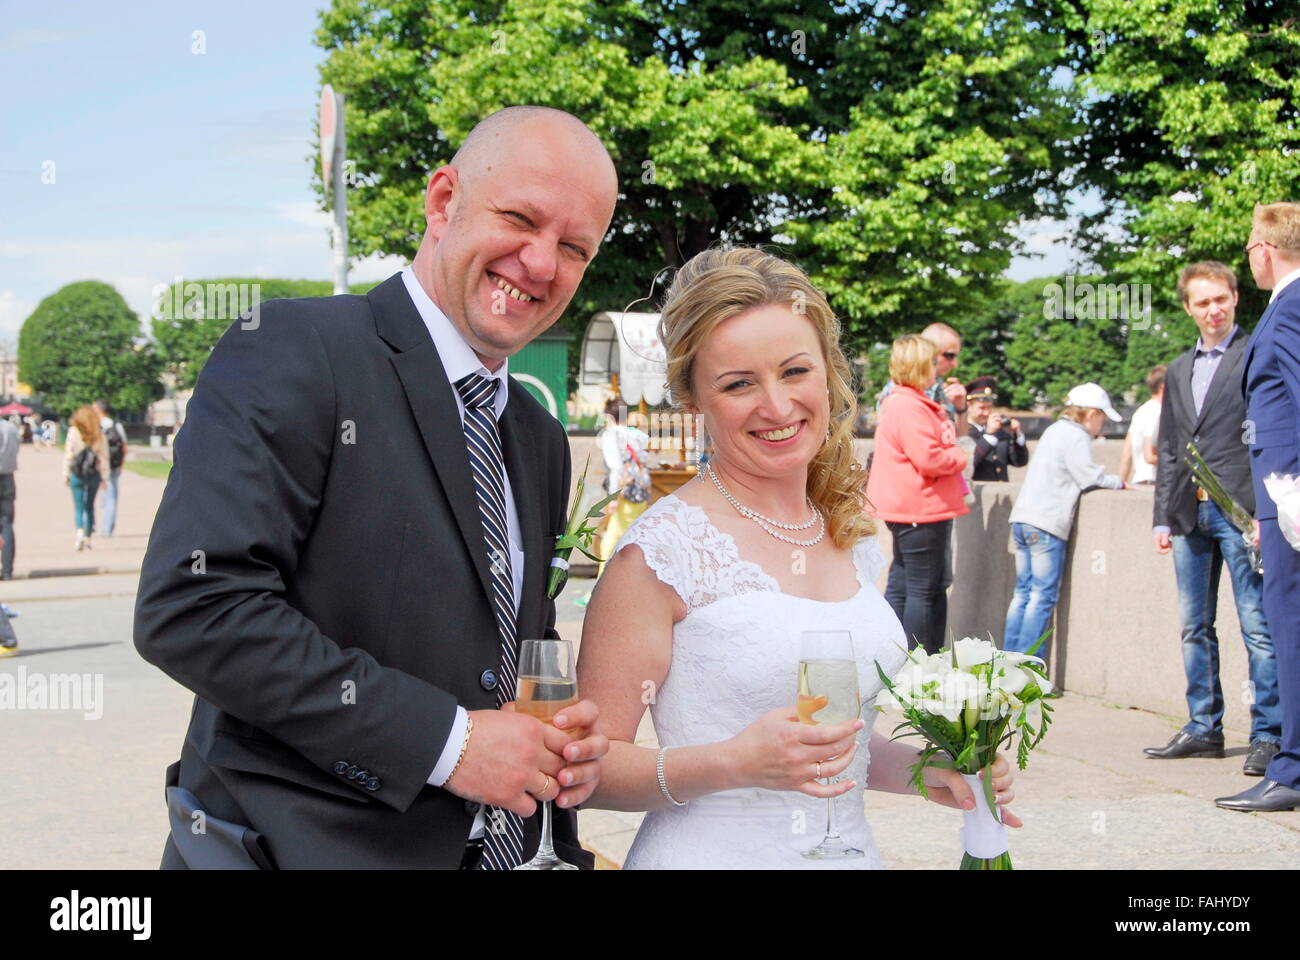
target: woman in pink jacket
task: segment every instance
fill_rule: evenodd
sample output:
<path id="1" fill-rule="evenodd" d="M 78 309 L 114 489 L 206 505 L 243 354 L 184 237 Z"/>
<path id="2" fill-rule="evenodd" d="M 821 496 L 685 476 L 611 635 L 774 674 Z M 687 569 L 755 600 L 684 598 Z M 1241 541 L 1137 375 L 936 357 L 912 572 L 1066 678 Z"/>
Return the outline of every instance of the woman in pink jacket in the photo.
<path id="1" fill-rule="evenodd" d="M 887 525 L 893 538 L 893 557 L 885 596 L 904 627 L 911 648 L 921 644 L 928 653 L 937 652 L 945 643 L 947 608 L 945 561 L 954 518 L 966 513 L 962 475 L 968 457 L 956 444 L 955 427 L 943 409 L 923 393 L 935 380 L 939 348 L 920 335 L 907 335 L 894 341 L 889 370 L 895 386 L 881 406 L 867 488 L 869 506 Z"/>

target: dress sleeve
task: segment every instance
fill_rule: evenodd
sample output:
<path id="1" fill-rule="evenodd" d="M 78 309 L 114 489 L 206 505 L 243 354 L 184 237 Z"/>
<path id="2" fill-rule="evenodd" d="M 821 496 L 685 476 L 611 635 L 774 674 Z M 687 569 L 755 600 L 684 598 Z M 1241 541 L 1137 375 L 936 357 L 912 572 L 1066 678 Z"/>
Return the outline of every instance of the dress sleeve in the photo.
<path id="1" fill-rule="evenodd" d="M 635 521 L 620 539 L 615 554 L 630 546 L 639 547 L 647 565 L 659 580 L 674 590 L 689 610 L 696 604 L 692 602 L 696 592 L 692 585 L 689 544 L 675 514 L 667 509 L 653 508 Z"/>

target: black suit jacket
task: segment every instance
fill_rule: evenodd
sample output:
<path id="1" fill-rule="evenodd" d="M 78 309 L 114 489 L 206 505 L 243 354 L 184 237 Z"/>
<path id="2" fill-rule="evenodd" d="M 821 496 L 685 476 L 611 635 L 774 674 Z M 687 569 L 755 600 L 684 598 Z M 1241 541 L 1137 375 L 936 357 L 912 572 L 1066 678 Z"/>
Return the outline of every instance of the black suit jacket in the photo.
<path id="1" fill-rule="evenodd" d="M 461 861 L 477 807 L 425 783 L 446 741 L 457 703 L 472 711 L 496 706 L 483 672 L 499 669 L 499 639 L 489 597 L 489 565 L 461 421 L 450 384 L 426 327 L 397 274 L 366 295 L 263 302 L 258 320 L 232 324 L 201 373 L 175 446 L 175 460 L 148 544 L 136 607 L 135 643 L 142 656 L 197 694 L 180 761 L 178 784 L 198 796 L 208 814 L 261 832 L 278 867 L 455 868 Z M 564 525 L 570 475 L 568 440 L 558 423 L 513 380 L 500 429 L 520 523 L 526 564 L 518 621 L 519 638 L 554 636 L 555 607 L 544 595 L 551 544 Z M 562 857 L 590 866 L 592 857 L 577 850 L 573 812 L 556 811 L 555 838 Z M 525 856 L 537 848 L 539 817 L 526 822 Z"/>
<path id="2" fill-rule="evenodd" d="M 1242 363 L 1249 337 L 1238 328 L 1215 373 L 1198 417 L 1192 395 L 1191 382 L 1195 346 L 1172 361 L 1167 370 L 1157 439 L 1158 457 L 1152 526 L 1168 526 L 1175 535 L 1188 535 L 1197 525 L 1197 504 L 1194 481 L 1185 462 L 1187 441 L 1194 441 L 1210 468 L 1242 506 L 1253 513 L 1256 501 L 1252 487 L 1248 449 L 1243 440 L 1246 407 L 1241 388 Z"/>
<path id="3" fill-rule="evenodd" d="M 974 442 L 974 447 L 972 480 L 987 482 L 1006 482 L 1009 478 L 1008 466 L 1024 467 L 1029 459 L 1026 445 L 1018 443 L 1009 429 L 1000 429 L 996 435 L 997 445 L 989 444 L 984 432 L 977 424 L 971 423 L 968 428 L 968 434 Z"/>

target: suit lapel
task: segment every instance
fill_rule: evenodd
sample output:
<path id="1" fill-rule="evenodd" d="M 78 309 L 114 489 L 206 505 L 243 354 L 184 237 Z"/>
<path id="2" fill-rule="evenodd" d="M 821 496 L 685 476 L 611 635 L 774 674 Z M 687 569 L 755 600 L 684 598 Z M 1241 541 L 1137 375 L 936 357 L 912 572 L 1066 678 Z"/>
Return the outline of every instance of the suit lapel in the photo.
<path id="1" fill-rule="evenodd" d="M 399 273 L 368 293 L 379 335 L 397 351 L 390 359 L 402 385 L 425 447 L 449 503 L 461 537 L 477 572 L 488 602 L 492 596 L 491 577 L 485 540 L 463 427 L 454 395 L 441 360 L 424 323 L 406 291 Z"/>
<path id="2" fill-rule="evenodd" d="M 521 405 L 531 399 L 510 379 L 511 396 L 502 417 L 501 428 L 504 458 L 519 521 L 525 564 L 518 618 L 519 639 L 528 639 L 527 633 L 538 631 L 541 620 L 541 602 L 549 561 L 543 529 L 540 486 L 541 478 L 536 475 L 535 438 L 522 426 Z"/>

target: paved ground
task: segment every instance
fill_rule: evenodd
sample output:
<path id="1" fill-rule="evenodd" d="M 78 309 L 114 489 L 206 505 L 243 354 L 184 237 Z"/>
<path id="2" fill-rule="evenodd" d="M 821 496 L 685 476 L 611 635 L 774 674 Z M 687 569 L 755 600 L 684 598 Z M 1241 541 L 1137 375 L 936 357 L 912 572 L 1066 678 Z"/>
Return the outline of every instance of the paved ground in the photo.
<path id="1" fill-rule="evenodd" d="M 4 584 L 1 598 L 17 609 L 22 656 L 0 661 L 0 672 L 16 675 L 85 674 L 102 682 L 102 702 L 77 710 L 5 710 L 0 714 L 7 773 L 0 791 L 0 867 L 155 868 L 167 828 L 162 799 L 162 771 L 178 754 L 191 704 L 191 695 L 138 657 L 130 639 L 137 570 L 163 481 L 123 472 L 120 537 L 97 543 L 91 557 L 73 552 L 69 497 L 58 475 L 58 454 L 26 447 L 20 461 L 17 526 L 19 579 Z M 1013 835 L 1012 853 L 1018 867 L 1217 869 L 1285 868 L 1300 865 L 1300 812 L 1250 816 L 1216 809 L 1211 800 L 1255 783 L 1240 774 L 1246 731 L 1229 730 L 1230 756 L 1223 760 L 1149 761 L 1140 748 L 1165 742 L 1179 726 L 1179 719 L 1119 707 L 1069 694 L 1057 703 L 1057 723 L 1018 781 L 1018 810 L 1028 825 Z M 913 798 L 867 793 L 867 812 L 887 867 L 951 869 L 961 857 L 957 837 L 961 814 Z M 640 818 L 630 814 L 583 810 L 579 821 L 584 843 L 611 866 L 621 862 Z M 572 600 L 589 589 L 590 581 L 575 581 L 559 602 L 561 634 L 578 640 L 583 612 Z M 74 576 L 23 576 L 61 567 L 67 572 L 102 567 L 129 572 Z M 649 722 L 642 725 L 642 742 L 654 744 Z M 880 729 L 889 729 L 888 717 L 878 718 Z"/>
<path id="2" fill-rule="evenodd" d="M 74 549 L 75 531 L 71 495 L 61 476 L 63 449 L 38 447 L 28 444 L 21 448 L 16 476 L 15 527 L 16 549 L 14 571 L 16 578 L 139 569 L 152 522 L 166 479 L 143 476 L 125 468 L 120 475 L 118 515 L 114 537 L 93 536 L 90 551 L 79 552 Z M 97 526 L 101 531 L 102 493 L 96 505 Z M 132 447 L 132 457 L 159 455 Z"/>

